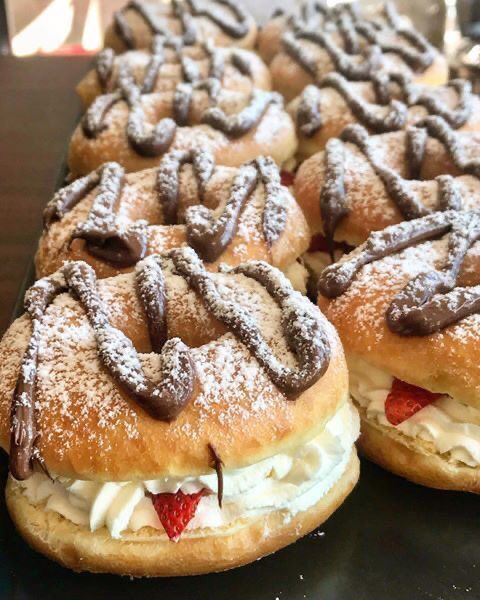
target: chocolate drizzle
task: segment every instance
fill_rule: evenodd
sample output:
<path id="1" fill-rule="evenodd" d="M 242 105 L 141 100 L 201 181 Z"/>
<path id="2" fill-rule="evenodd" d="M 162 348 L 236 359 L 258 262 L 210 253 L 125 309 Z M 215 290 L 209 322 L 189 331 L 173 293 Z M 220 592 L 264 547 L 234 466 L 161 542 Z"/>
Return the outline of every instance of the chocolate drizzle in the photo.
<path id="1" fill-rule="evenodd" d="M 120 205 L 124 175 L 124 169 L 116 163 L 105 163 L 100 168 L 57 192 L 44 211 L 44 220 L 46 229 L 56 220 L 60 219 L 98 185 L 98 189 L 86 220 L 77 226 L 71 239 L 83 239 L 90 254 L 117 267 L 124 268 L 132 266 L 145 256 L 148 245 L 147 222 L 138 220 L 127 227 L 120 225 L 117 215 Z M 270 248 L 285 229 L 287 216 L 283 193 L 277 166 L 271 158 L 260 157 L 239 168 L 225 205 L 219 215 L 217 210 L 211 210 L 201 204 L 187 208 L 185 219 L 188 242 L 207 263 L 217 260 L 231 242 L 236 233 L 240 215 L 256 187 L 261 183 L 264 187 L 264 201 L 262 228 L 265 241 Z M 186 151 L 172 151 L 163 157 L 158 168 L 155 187 L 162 210 L 164 224 L 173 225 L 183 222 L 178 212 L 180 171 L 184 164 L 191 164 L 198 189 L 198 198 L 202 204 L 207 185 L 216 169 L 213 155 L 203 149 Z"/>
<path id="2" fill-rule="evenodd" d="M 22 361 L 12 404 L 12 429 L 10 453 L 10 471 L 18 479 L 26 479 L 32 474 L 34 454 L 39 454 L 36 448 L 35 398 L 38 352 L 42 329 L 42 322 L 48 306 L 60 292 L 70 292 L 83 308 L 94 334 L 100 361 L 111 376 L 134 401 L 153 418 L 168 422 L 176 418 L 192 398 L 196 383 L 195 367 L 190 350 L 179 338 L 168 339 L 166 315 L 166 299 L 163 269 L 170 265 L 174 273 L 183 277 L 189 286 L 198 293 L 208 312 L 217 319 L 248 348 L 277 387 L 288 397 L 293 398 L 316 382 L 328 367 L 330 355 L 328 339 L 322 327 L 318 310 L 305 299 L 293 290 L 290 284 L 280 272 L 263 262 L 252 261 L 234 269 L 232 273 L 241 273 L 263 285 L 281 309 L 282 328 L 289 347 L 298 359 L 298 368 L 289 368 L 281 364 L 263 337 L 262 333 L 245 309 L 222 297 L 214 279 L 191 248 L 172 250 L 165 256 L 151 256 L 138 264 L 136 274 L 137 293 L 144 310 L 150 334 L 152 350 L 159 355 L 159 378 L 155 383 L 144 372 L 141 360 L 130 339 L 110 323 L 107 308 L 98 293 L 95 272 L 85 262 L 68 262 L 56 273 L 35 283 L 26 295 L 25 307 L 32 324 L 31 337 Z"/>
<path id="3" fill-rule="evenodd" d="M 198 90 L 202 90 L 206 92 L 209 98 L 210 104 L 214 103 L 217 101 L 221 91 L 221 83 L 216 79 L 211 78 L 192 84 L 181 83 L 177 85 L 175 93 L 174 104 L 174 114 L 176 123 L 180 126 L 187 126 L 189 119 L 189 115 L 194 91 Z"/>
<path id="4" fill-rule="evenodd" d="M 478 212 L 456 211 L 449 211 L 425 216 L 416 220 L 388 227 L 384 231 L 372 233 L 367 242 L 345 259 L 327 268 L 319 278 L 319 290 L 326 298 L 335 298 L 346 292 L 362 267 L 421 242 L 449 234 L 448 254 L 443 266 L 421 273 L 408 282 L 404 288 L 396 294 L 386 312 L 386 322 L 391 332 L 404 336 L 421 336 L 433 334 L 466 317 L 480 311 L 480 286 L 466 287 L 457 287 L 458 276 L 467 252 L 480 238 L 480 216 Z"/>
<path id="5" fill-rule="evenodd" d="M 102 90 L 105 91 L 113 72 L 114 63 L 115 59 L 115 55 L 114 51 L 110 48 L 105 48 L 97 54 L 95 61 L 95 70 Z"/>
<path id="6" fill-rule="evenodd" d="M 85 114 L 81 123 L 84 135 L 88 138 L 95 138 L 108 127 L 105 121 L 108 111 L 117 103 L 123 100 L 127 103 L 129 110 L 126 132 L 129 144 L 140 156 L 151 157 L 157 156 L 167 151 L 173 141 L 176 130 L 176 123 L 171 118 L 164 118 L 152 127 L 151 131 L 147 132 L 144 112 L 141 100 L 141 91 L 135 83 L 127 66 L 123 63 L 119 77 L 119 89 L 112 93 L 97 97 Z"/>
<path id="7" fill-rule="evenodd" d="M 23 480 L 31 476 L 33 465 L 33 458 L 40 458 L 35 446 L 38 435 L 35 418 L 36 382 L 38 355 L 42 331 L 42 318 L 47 306 L 64 286 L 63 276 L 54 275 L 46 280 L 42 280 L 42 285 L 30 289 L 27 293 L 25 299 L 25 309 L 31 320 L 31 334 L 29 342 L 21 363 L 13 398 L 11 415 L 10 462 L 10 471 L 17 480 Z"/>
<path id="8" fill-rule="evenodd" d="M 208 448 L 210 454 L 212 465 L 216 472 L 217 478 L 217 488 L 218 504 L 220 508 L 222 508 L 223 494 L 224 483 L 223 480 L 223 464 L 224 464 L 213 445 L 209 443 Z"/>
<path id="9" fill-rule="evenodd" d="M 285 51 L 295 61 L 313 78 L 315 83 L 319 83 L 323 73 L 319 73 L 316 59 L 301 41 L 306 40 L 325 50 L 334 66 L 334 70 L 345 76 L 348 80 L 366 80 L 381 66 L 383 52 L 397 54 L 413 71 L 424 71 L 433 63 L 435 52 L 427 40 L 416 31 L 404 25 L 397 16 L 393 6 L 386 7 L 384 18 L 371 21 L 361 18 L 357 10 L 351 5 L 341 5 L 330 9 L 323 4 L 311 3 L 301 12 L 301 17 L 288 19 L 291 31 L 287 31 L 282 38 Z M 313 25 L 311 21 L 317 14 L 322 16 L 321 22 Z M 336 42 L 331 32 L 339 36 L 340 41 Z M 388 38 L 400 38 L 399 41 L 389 41 Z M 369 44 L 365 48 L 365 41 Z M 359 57 L 364 59 L 358 62 Z"/>
<path id="10" fill-rule="evenodd" d="M 224 7 L 228 8 L 234 17 L 234 21 L 227 20 L 220 14 L 214 10 L 203 7 L 199 4 L 197 0 L 186 0 L 194 16 L 207 18 L 217 25 L 225 34 L 235 39 L 241 39 L 247 35 L 249 31 L 249 16 L 242 6 L 232 0 L 211 0 L 212 2 Z"/>
<path id="11" fill-rule="evenodd" d="M 190 83 L 198 82 L 201 78 L 200 70 L 196 61 L 185 54 L 185 46 L 174 43 L 167 37 L 160 35 L 154 35 L 149 61 L 145 69 L 142 82 L 138 82 L 142 93 L 154 93 L 161 69 L 165 65 L 167 48 L 173 54 L 175 58 L 181 65 L 183 82 Z M 252 78 L 252 66 L 249 57 L 240 51 L 233 49 L 229 50 L 217 48 L 208 40 L 200 45 L 209 63 L 207 77 L 221 80 L 225 71 L 225 62 L 228 61 L 241 75 Z M 111 87 L 115 87 L 116 82 L 111 80 L 114 75 L 115 54 L 109 47 L 98 53 L 95 64 L 95 68 L 101 89 L 105 93 L 110 82 Z M 121 56 L 118 59 L 120 63 L 124 60 L 128 63 L 128 59 Z M 126 68 L 125 63 L 122 68 Z"/>
<path id="12" fill-rule="evenodd" d="M 326 166 L 325 181 L 320 194 L 320 210 L 323 224 L 324 234 L 326 239 L 330 257 L 333 263 L 335 249 L 334 240 L 334 236 L 336 228 L 341 220 L 349 211 L 345 193 L 344 168 L 345 157 L 344 149 L 341 141 L 333 137 L 327 144 L 325 151 L 325 162 Z"/>
<path id="13" fill-rule="evenodd" d="M 218 259 L 232 241 L 237 229 L 239 217 L 248 199 L 260 181 L 265 186 L 265 202 L 263 216 L 263 231 L 266 242 L 270 247 L 278 238 L 286 225 L 286 210 L 283 202 L 278 169 L 271 158 L 260 157 L 255 160 L 240 167 L 232 185 L 228 199 L 219 216 L 213 211 L 202 205 L 188 207 L 185 217 L 188 243 L 208 262 L 213 262 Z M 179 175 L 181 166 L 187 163 L 192 163 L 198 186 L 200 199 L 202 201 L 206 186 L 214 170 L 214 157 L 202 150 L 196 151 L 173 152 L 162 161 L 157 175 L 157 187 L 165 221 L 170 225 L 178 222 Z"/>
<path id="14" fill-rule="evenodd" d="M 229 137 L 236 138 L 243 136 L 253 129 L 265 112 L 270 104 L 282 104 L 282 100 L 280 95 L 274 92 L 268 92 L 261 90 L 255 89 L 252 94 L 250 103 L 238 113 L 228 115 L 217 105 L 206 110 L 201 119 L 202 123 L 208 124 L 212 127 L 221 131 Z"/>
<path id="15" fill-rule="evenodd" d="M 272 352 L 255 323 L 248 317 L 246 311 L 232 302 L 222 298 L 212 277 L 204 268 L 201 262 L 192 249 L 172 250 L 170 255 L 176 272 L 186 280 L 189 286 L 199 294 L 208 312 L 227 327 L 249 350 L 265 370 L 274 384 L 289 397 L 294 397 L 310 387 L 321 377 L 328 367 L 330 354 L 329 342 L 324 335 L 315 308 L 306 301 L 299 303 L 288 280 L 278 271 L 263 261 L 250 261 L 232 269 L 224 266 L 223 272 L 240 273 L 255 280 L 263 286 L 282 309 L 282 327 L 290 349 L 296 355 L 299 364 L 298 368 L 288 368 L 281 364 Z"/>
<path id="16" fill-rule="evenodd" d="M 304 30 L 299 30 L 294 33 L 290 32 L 285 33 L 282 40 L 285 51 L 294 60 L 312 77 L 315 83 L 320 83 L 323 74 L 319 73 L 316 59 L 300 41 L 306 40 L 320 47 L 326 51 L 336 71 L 340 73 L 350 80 L 355 81 L 368 79 L 374 70 L 381 67 L 381 54 L 377 46 L 368 47 L 361 56 L 363 57 L 362 63 L 357 61 L 333 41 L 332 37 L 325 32 Z"/>
<path id="17" fill-rule="evenodd" d="M 160 22 L 150 10 L 147 5 L 138 0 L 131 0 L 127 5 L 120 10 L 114 13 L 114 30 L 129 50 L 134 49 L 137 47 L 133 30 L 129 24 L 125 14 L 129 11 L 135 12 L 145 23 L 151 31 L 152 36 L 161 35 L 168 39 L 173 43 L 181 43 L 187 45 L 193 45 L 197 40 L 197 36 L 192 17 L 186 9 L 186 5 L 178 0 L 172 0 L 173 15 L 179 20 L 182 32 L 180 36 L 174 36 L 169 30 L 162 26 Z"/>
<path id="18" fill-rule="evenodd" d="M 146 225 L 141 221 L 133 224 L 126 229 L 118 226 L 116 216 L 116 210 L 121 194 L 124 178 L 124 169 L 116 163 L 107 163 L 102 166 L 98 192 L 85 222 L 78 225 L 72 235 L 72 239 L 80 238 L 86 241 L 88 251 L 91 255 L 114 265 L 121 267 L 131 266 L 140 260 L 145 254 L 147 246 Z"/>
<path id="19" fill-rule="evenodd" d="M 335 229 L 340 221 L 349 211 L 345 188 L 345 160 L 342 142 L 352 143 L 363 153 L 377 175 L 382 181 L 389 196 L 406 220 L 411 220 L 428 214 L 432 211 L 425 206 L 419 196 L 409 188 L 408 181 L 376 157 L 367 131 L 361 125 L 350 125 L 341 133 L 340 140 L 334 139 L 329 140 L 325 149 L 325 161 L 326 167 L 325 182 L 320 195 L 320 206 L 325 236 L 332 249 Z M 420 176 L 426 146 L 427 134 L 441 142 L 456 168 L 462 173 L 480 177 L 480 160 L 466 157 L 458 136 L 440 117 L 427 117 L 420 125 L 425 129 L 411 128 L 406 130 L 407 165 L 412 179 Z M 461 209 L 461 196 L 453 177 L 445 174 L 435 178 L 438 185 L 438 197 L 436 210 Z"/>
<path id="20" fill-rule="evenodd" d="M 202 6 L 195 0 L 172 0 L 173 14 L 180 22 L 182 32 L 179 36 L 175 35 L 163 26 L 160 21 L 147 5 L 137 0 L 131 0 L 126 6 L 114 14 L 114 30 L 128 49 L 134 49 L 137 45 L 132 27 L 129 24 L 126 15 L 128 11 L 133 11 L 143 20 L 150 30 L 153 36 L 160 34 L 172 42 L 178 42 L 185 45 L 195 44 L 198 40 L 198 34 L 194 22 L 194 17 L 207 18 L 216 25 L 227 35 L 235 39 L 241 39 L 247 35 L 250 28 L 248 14 L 238 5 L 230 0 L 210 0 L 210 5 L 215 4 L 226 7 L 232 13 L 233 19 L 227 19 L 213 8 L 206 8 Z M 173 17 L 168 15 L 169 20 Z"/>
<path id="21" fill-rule="evenodd" d="M 104 166 L 102 165 L 100 168 L 83 177 L 73 181 L 72 183 L 60 189 L 47 204 L 43 212 L 43 220 L 44 226 L 47 230 L 53 222 L 60 220 L 70 211 L 91 191 L 97 186 L 101 178 Z"/>
<path id="22" fill-rule="evenodd" d="M 95 171 L 60 190 L 47 205 L 44 211 L 44 223 L 47 230 L 53 221 L 59 220 L 97 186 L 98 190 L 86 220 L 77 226 L 71 237 L 71 241 L 79 238 L 85 240 L 87 249 L 90 254 L 117 267 L 128 267 L 135 264 L 146 254 L 147 244 L 146 223 L 141 221 L 136 222 L 126 228 L 118 225 L 116 215 L 121 195 L 124 179 L 124 169 L 117 163 L 106 163 Z"/>
<path id="23" fill-rule="evenodd" d="M 367 21 L 356 23 L 356 28 L 357 32 L 364 36 L 371 44 L 375 44 L 385 53 L 391 53 L 396 54 L 414 71 L 424 71 L 433 63 L 435 54 L 429 43 L 417 31 L 401 26 L 394 27 L 394 32 L 406 42 L 386 42 L 382 40 L 382 30 L 377 29 L 374 24 Z"/>
<path id="24" fill-rule="evenodd" d="M 413 83 L 407 78 L 400 74 L 392 74 L 389 78 L 393 81 L 400 87 L 402 97 L 408 106 L 422 105 L 431 115 L 436 115 L 443 118 L 452 128 L 457 129 L 465 125 L 472 113 L 472 102 L 473 96 L 470 82 L 460 79 L 454 79 L 449 81 L 447 85 L 455 91 L 458 97 L 458 102 L 455 108 L 450 108 L 443 102 L 435 96 L 434 91 L 426 87 L 418 86 Z"/>
<path id="25" fill-rule="evenodd" d="M 162 209 L 164 222 L 169 225 L 177 224 L 179 221 L 178 209 L 179 197 L 179 183 L 180 171 L 183 165 L 190 164 L 193 166 L 193 171 L 198 187 L 198 194 L 200 201 L 203 201 L 204 195 L 208 182 L 213 174 L 215 167 L 215 163 L 213 155 L 205 150 L 199 149 L 200 150 L 180 151 L 174 151 L 170 153 L 163 158 L 158 170 L 156 185 L 159 199 Z"/>
<path id="26" fill-rule="evenodd" d="M 330 73 L 317 84 L 319 89 L 332 88 L 340 94 L 357 121 L 376 134 L 403 129 L 407 122 L 407 107 L 422 106 L 432 115 L 437 115 L 445 119 L 450 126 L 456 129 L 465 125 L 472 113 L 472 95 L 470 82 L 462 80 L 452 80 L 447 85 L 456 92 L 458 99 L 457 107 L 451 108 L 438 98 L 435 92 L 436 88 L 428 88 L 414 84 L 411 79 L 401 74 L 374 74 L 370 80 L 376 96 L 375 103 L 370 103 L 362 99 L 352 88 L 348 80 L 338 73 Z M 313 136 L 322 126 L 322 114 L 321 97 L 315 86 L 307 86 L 301 96 L 297 114 L 297 124 L 301 133 L 308 137 Z M 393 96 L 396 89 L 400 90 L 400 101 Z M 388 113 L 380 112 L 379 108 L 387 108 L 388 104 Z"/>
<path id="27" fill-rule="evenodd" d="M 220 257 L 232 240 L 236 232 L 241 211 L 260 180 L 265 187 L 265 202 L 263 227 L 265 240 L 269 246 L 276 240 L 285 227 L 286 219 L 286 211 L 281 199 L 282 195 L 278 170 L 274 162 L 271 158 L 260 157 L 253 161 L 241 167 L 233 182 L 228 200 L 219 217 L 216 217 L 215 212 L 202 205 L 191 207 L 186 212 L 187 237 L 189 245 L 193 248 L 208 262 L 213 262 Z"/>
<path id="28" fill-rule="evenodd" d="M 174 94 L 173 111 L 176 121 L 170 118 L 163 118 L 153 126 L 146 123 L 142 100 L 142 94 L 126 64 L 122 63 L 119 75 L 119 90 L 97 97 L 85 113 L 81 123 L 83 134 L 90 139 L 95 138 L 107 128 L 106 118 L 109 110 L 120 101 L 125 101 L 129 110 L 126 132 L 129 144 L 134 151 L 145 157 L 155 157 L 167 152 L 175 137 L 177 124 L 181 126 L 187 125 L 192 96 L 195 90 L 204 90 L 209 95 L 211 106 L 205 110 L 200 120 L 230 137 L 241 137 L 255 127 L 271 103 L 282 104 L 281 98 L 277 93 L 254 89 L 248 105 L 236 114 L 226 114 L 218 104 L 222 85 L 217 79 L 211 78 L 190 84 L 179 83 Z"/>

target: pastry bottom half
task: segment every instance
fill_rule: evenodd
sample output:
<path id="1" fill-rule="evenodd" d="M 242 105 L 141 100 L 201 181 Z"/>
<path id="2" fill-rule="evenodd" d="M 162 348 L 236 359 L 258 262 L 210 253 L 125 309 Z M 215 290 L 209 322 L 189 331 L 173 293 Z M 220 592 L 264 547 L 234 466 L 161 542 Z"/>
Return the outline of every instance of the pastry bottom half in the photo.
<path id="1" fill-rule="evenodd" d="M 113 539 L 105 527 L 93 532 L 87 528 L 76 525 L 59 514 L 32 504 L 22 492 L 21 487 L 12 479 L 7 480 L 6 499 L 9 512 L 19 532 L 34 549 L 65 566 L 76 571 L 101 572 L 139 577 L 174 576 L 192 575 L 226 570 L 246 564 L 285 547 L 318 527 L 339 507 L 353 489 L 359 477 L 359 462 L 354 448 L 343 474 L 331 489 L 312 507 L 291 517 L 285 510 L 275 510 L 246 522 L 238 522 L 228 527 L 206 530 L 202 536 L 184 537 L 177 543 L 169 541 L 164 534 L 150 527 L 145 527 L 135 532 L 125 532 L 121 539 Z"/>

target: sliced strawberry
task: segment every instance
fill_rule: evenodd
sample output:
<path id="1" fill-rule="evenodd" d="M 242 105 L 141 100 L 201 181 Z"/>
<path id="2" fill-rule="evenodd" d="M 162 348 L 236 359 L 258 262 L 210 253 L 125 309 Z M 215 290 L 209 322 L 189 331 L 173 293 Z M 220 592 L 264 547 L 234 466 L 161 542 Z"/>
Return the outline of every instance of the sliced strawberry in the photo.
<path id="1" fill-rule="evenodd" d="M 385 402 L 385 411 L 387 419 L 394 426 L 398 425 L 412 416 L 417 412 L 443 395 L 442 394 L 434 393 L 419 387 L 409 384 L 398 379 L 394 378 L 390 392 Z"/>
<path id="2" fill-rule="evenodd" d="M 281 179 L 281 183 L 283 186 L 287 186 L 287 187 L 292 185 L 294 181 L 295 175 L 294 173 L 282 170 L 280 175 Z"/>
<path id="3" fill-rule="evenodd" d="M 207 493 L 207 489 L 203 489 L 198 492 L 191 494 L 184 494 L 180 489 L 175 493 L 168 493 L 150 494 L 153 505 L 162 524 L 170 540 L 177 541 L 184 530 L 195 514 L 198 504 L 203 496 Z"/>

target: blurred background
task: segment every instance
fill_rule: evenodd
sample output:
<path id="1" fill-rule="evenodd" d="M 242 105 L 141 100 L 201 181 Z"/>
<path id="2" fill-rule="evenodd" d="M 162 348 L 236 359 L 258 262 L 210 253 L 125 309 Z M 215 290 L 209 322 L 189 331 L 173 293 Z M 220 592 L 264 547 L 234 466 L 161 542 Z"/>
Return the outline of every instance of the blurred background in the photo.
<path id="1" fill-rule="evenodd" d="M 112 13 L 124 4 L 126 0 L 0 0 L 2 7 L 1 22 L 2 52 L 20 56 L 36 54 L 80 54 L 97 52 L 102 44 L 102 32 L 111 19 Z M 441 46 L 443 42 L 446 17 L 455 17 L 446 27 L 458 25 L 458 31 L 464 36 L 480 40 L 480 0 L 396 0 L 398 10 L 409 15 L 419 29 L 437 45 Z M 277 6 L 288 10 L 301 2 L 294 0 L 245 0 L 244 3 L 260 22 L 264 22 Z M 363 4 L 370 6 L 378 5 L 378 0 L 364 0 Z"/>

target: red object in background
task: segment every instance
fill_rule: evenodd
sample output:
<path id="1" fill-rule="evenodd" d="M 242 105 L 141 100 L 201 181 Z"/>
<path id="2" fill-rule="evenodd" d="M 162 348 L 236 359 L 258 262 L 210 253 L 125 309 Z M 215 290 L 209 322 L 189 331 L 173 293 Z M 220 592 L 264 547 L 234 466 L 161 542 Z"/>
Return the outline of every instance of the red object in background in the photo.
<path id="1" fill-rule="evenodd" d="M 288 187 L 292 185 L 294 181 L 295 177 L 295 174 L 287 171 L 282 170 L 280 174 L 281 180 L 281 184 Z"/>
<path id="2" fill-rule="evenodd" d="M 433 393 L 429 391 L 394 378 L 390 392 L 387 397 L 385 404 L 385 411 L 387 419 L 394 426 L 398 425 L 412 416 L 426 406 L 427 406 L 443 395 L 438 393 Z"/>
<path id="3" fill-rule="evenodd" d="M 80 44 L 65 44 L 61 46 L 61 47 L 54 51 L 49 53 L 49 55 L 92 55 L 96 54 L 97 50 L 87 50 Z"/>
<path id="4" fill-rule="evenodd" d="M 192 494 L 184 494 L 180 489 L 175 493 L 170 493 L 150 494 L 153 505 L 162 524 L 170 540 L 177 541 L 184 530 L 195 514 L 198 504 L 203 496 L 208 492 L 205 488 L 200 491 Z"/>

